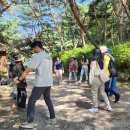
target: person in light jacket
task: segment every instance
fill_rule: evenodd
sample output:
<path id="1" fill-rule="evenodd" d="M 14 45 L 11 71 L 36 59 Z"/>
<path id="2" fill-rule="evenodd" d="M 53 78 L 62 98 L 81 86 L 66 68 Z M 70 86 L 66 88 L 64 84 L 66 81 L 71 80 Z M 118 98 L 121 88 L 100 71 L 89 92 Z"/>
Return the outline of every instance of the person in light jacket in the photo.
<path id="1" fill-rule="evenodd" d="M 91 86 L 92 95 L 93 107 L 90 109 L 88 110 L 91 112 L 97 112 L 99 111 L 98 106 L 98 91 L 100 92 L 105 102 L 106 106 L 106 110 L 111 111 L 112 111 L 112 109 L 109 102 L 108 98 L 104 90 L 104 84 L 100 81 L 99 76 L 99 70 L 97 68 L 98 65 L 102 71 L 104 68 L 104 66 L 103 57 L 99 48 L 97 48 L 93 50 L 93 55 L 90 65 L 89 81 L 89 83 Z"/>

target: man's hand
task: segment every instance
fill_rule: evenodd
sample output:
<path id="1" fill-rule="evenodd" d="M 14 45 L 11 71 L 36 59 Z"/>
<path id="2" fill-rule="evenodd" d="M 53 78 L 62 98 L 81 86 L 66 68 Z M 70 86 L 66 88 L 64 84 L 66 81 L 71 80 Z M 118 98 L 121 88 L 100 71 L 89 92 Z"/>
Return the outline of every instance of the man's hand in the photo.
<path id="1" fill-rule="evenodd" d="M 15 80 L 14 83 L 16 85 L 20 82 L 17 80 Z"/>

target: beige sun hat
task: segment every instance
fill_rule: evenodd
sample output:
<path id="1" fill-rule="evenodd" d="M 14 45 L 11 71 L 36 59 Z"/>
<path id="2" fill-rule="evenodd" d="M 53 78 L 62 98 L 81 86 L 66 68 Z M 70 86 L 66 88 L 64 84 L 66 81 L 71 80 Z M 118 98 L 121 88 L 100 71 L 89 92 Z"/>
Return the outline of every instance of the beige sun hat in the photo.
<path id="1" fill-rule="evenodd" d="M 76 56 L 74 55 L 72 55 L 71 58 L 76 58 Z"/>
<path id="2" fill-rule="evenodd" d="M 100 46 L 101 53 L 106 53 L 108 50 L 106 46 Z"/>
<path id="3" fill-rule="evenodd" d="M 15 57 L 15 62 L 14 60 L 15 63 L 20 62 L 23 60 L 19 57 Z"/>

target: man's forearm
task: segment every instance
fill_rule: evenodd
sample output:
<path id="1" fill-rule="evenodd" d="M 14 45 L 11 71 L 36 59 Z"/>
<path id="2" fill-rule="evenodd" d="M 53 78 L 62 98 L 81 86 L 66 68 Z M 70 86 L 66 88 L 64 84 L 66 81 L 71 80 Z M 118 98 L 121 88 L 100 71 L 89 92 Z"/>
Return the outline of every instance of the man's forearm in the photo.
<path id="1" fill-rule="evenodd" d="M 22 74 L 19 78 L 19 81 L 23 80 L 28 74 L 28 73 L 32 71 L 32 69 L 31 68 L 27 68 Z"/>

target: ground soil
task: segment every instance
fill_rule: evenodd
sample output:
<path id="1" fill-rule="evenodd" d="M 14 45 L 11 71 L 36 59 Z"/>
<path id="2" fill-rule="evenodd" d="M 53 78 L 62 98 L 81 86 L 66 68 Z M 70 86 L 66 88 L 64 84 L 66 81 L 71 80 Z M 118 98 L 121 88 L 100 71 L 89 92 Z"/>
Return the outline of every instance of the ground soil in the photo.
<path id="1" fill-rule="evenodd" d="M 34 123 L 38 124 L 37 125 L 34 129 L 35 130 L 130 130 L 130 89 L 122 87 L 124 83 L 118 83 L 118 90 L 119 90 L 121 94 L 121 98 L 119 102 L 118 103 L 114 103 L 114 97 L 110 97 L 110 102 L 113 109 L 113 112 L 109 112 L 105 110 L 105 105 L 104 103 L 99 101 L 100 108 L 100 112 L 98 113 L 91 113 L 87 110 L 92 107 L 91 94 L 91 90 L 89 85 L 83 83 L 80 85 L 76 85 L 72 82 L 69 86 L 66 79 L 64 79 L 62 84 L 58 85 L 54 79 L 54 85 L 52 88 L 52 98 L 54 105 L 56 113 L 57 123 L 56 125 L 48 126 L 45 124 L 45 120 L 49 117 L 48 111 L 43 99 L 38 100 L 36 104 L 35 116 Z M 0 130 L 22 130 L 22 128 L 19 128 L 19 123 L 22 122 L 26 121 L 26 112 L 22 112 L 17 110 L 15 106 L 16 101 L 11 98 L 5 86 L 3 98 L 2 96 L 0 99 Z M 28 98 L 33 87 L 34 79 L 34 73 L 30 73 L 27 78 L 28 86 L 27 90 L 28 94 Z"/>

